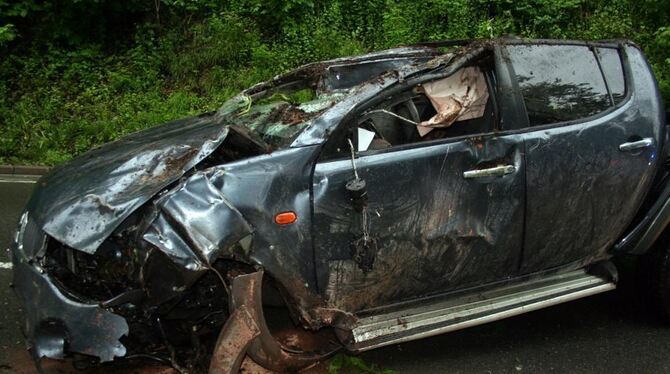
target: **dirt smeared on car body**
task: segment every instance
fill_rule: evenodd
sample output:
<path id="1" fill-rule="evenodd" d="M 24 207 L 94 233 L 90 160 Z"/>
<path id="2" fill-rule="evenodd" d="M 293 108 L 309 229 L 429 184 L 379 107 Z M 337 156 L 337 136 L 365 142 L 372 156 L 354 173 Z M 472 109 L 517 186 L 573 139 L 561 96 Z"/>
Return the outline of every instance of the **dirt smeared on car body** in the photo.
<path id="1" fill-rule="evenodd" d="M 319 298 L 310 265 L 303 258 L 309 247 L 309 188 L 299 180 L 312 171 L 305 167 L 313 154 L 303 148 L 319 146 L 320 134 L 296 138 L 300 131 L 344 113 L 342 108 L 325 119 L 319 117 L 342 101 L 374 93 L 380 84 L 364 82 L 393 68 L 411 71 L 438 52 L 425 48 L 403 48 L 380 53 L 311 64 L 253 87 L 226 102 L 220 110 L 154 127 L 92 150 L 43 176 L 23 215 L 12 252 L 15 267 L 13 285 L 26 308 L 25 335 L 34 358 L 62 358 L 77 353 L 81 361 L 106 362 L 123 357 L 148 356 L 194 371 L 204 370 L 200 358 L 212 354 L 213 344 L 229 313 L 228 300 L 237 276 L 264 268 L 273 274 L 275 294 L 288 296 L 289 308 L 296 312 L 305 327 L 316 329 L 351 317 L 346 313 L 328 308 L 305 310 Z M 273 369 L 287 368 L 286 354 L 276 342 L 269 355 L 257 347 L 251 351 Z M 290 227 L 275 227 L 271 215 L 284 209 L 298 213 L 299 223 Z M 295 87 L 309 91 L 309 98 L 296 102 L 282 93 Z M 309 354 L 311 361 L 338 348 L 328 342 Z M 256 318 L 261 311 L 260 287 L 250 308 Z M 266 341 L 273 339 L 267 327 L 260 330 Z M 358 74 L 355 78 L 341 72 L 348 69 Z"/>
<path id="2" fill-rule="evenodd" d="M 187 372 L 236 372 L 245 356 L 266 369 L 292 372 L 325 358 L 342 348 L 355 352 L 473 325 L 614 288 L 617 274 L 608 264 L 613 244 L 632 243 L 625 231 L 640 234 L 650 219 L 633 220 L 639 209 L 655 177 L 664 130 L 657 89 L 638 49 L 629 42 L 575 42 L 523 41 L 517 39 L 444 43 L 434 46 L 410 47 L 310 64 L 252 87 L 227 101 L 218 111 L 151 128 L 93 150 L 43 176 L 22 217 L 12 250 L 15 289 L 26 309 L 25 337 L 35 359 L 71 357 L 90 364 L 135 357 L 152 358 Z M 601 172 L 575 173 L 564 185 L 581 182 L 589 188 L 553 190 L 568 213 L 590 211 L 577 219 L 599 243 L 591 245 L 580 236 L 569 250 L 547 250 L 533 233 L 542 228 L 530 217 L 548 215 L 544 175 L 561 175 L 563 164 L 542 151 L 558 145 L 589 144 L 579 149 L 593 153 L 593 160 L 576 159 L 576 163 L 616 165 Z M 604 91 L 592 93 L 580 83 L 571 86 L 554 80 L 529 87 L 535 77 L 515 77 L 511 52 L 528 44 L 538 46 L 565 45 L 590 59 L 595 69 L 618 65 L 629 94 L 617 100 L 602 74 Z M 591 119 L 531 129 L 523 93 L 580 96 Z M 563 226 L 550 228 L 557 247 L 582 231 L 568 221 Z M 625 207 L 587 204 L 604 191 L 630 200 Z M 592 218 L 615 208 L 621 212 L 606 234 Z M 537 114 L 565 118 L 562 101 L 542 100 L 552 105 Z M 643 150 L 626 155 L 606 142 L 612 139 Z M 602 62 L 595 52 L 599 48 L 623 57 Z M 636 178 L 634 184 L 616 174 L 626 172 Z M 522 61 L 545 54 L 531 51 Z"/>

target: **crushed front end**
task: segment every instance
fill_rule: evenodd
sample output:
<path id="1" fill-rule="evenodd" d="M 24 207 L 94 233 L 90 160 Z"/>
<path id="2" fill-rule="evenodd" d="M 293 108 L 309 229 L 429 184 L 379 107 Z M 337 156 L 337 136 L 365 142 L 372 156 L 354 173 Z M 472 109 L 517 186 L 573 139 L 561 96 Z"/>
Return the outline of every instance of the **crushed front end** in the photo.
<path id="1" fill-rule="evenodd" d="M 101 307 L 99 303 L 81 300 L 57 285 L 58 281 L 46 271 L 44 262 L 38 260 L 46 253 L 49 240 L 27 213 L 23 213 L 12 248 L 13 272 L 13 287 L 24 305 L 25 319 L 23 330 L 33 357 L 64 358 L 67 351 L 80 353 L 96 357 L 103 362 L 112 360 L 116 357 L 124 356 L 127 352 L 120 339 L 129 333 L 129 327 L 125 319 L 121 316 Z"/>
<path id="2" fill-rule="evenodd" d="M 386 79 L 371 79 L 387 71 L 406 67 L 405 75 L 424 68 L 417 64 L 436 54 L 432 49 L 398 49 L 389 52 L 308 65 L 255 86 L 226 102 L 218 111 L 175 121 L 133 134 L 90 151 L 53 170 L 40 179 L 24 213 L 12 247 L 14 274 L 13 287 L 23 304 L 26 318 L 23 330 L 34 359 L 72 357 L 91 364 L 134 358 L 147 358 L 165 363 L 183 372 L 207 372 L 210 360 L 235 364 L 217 338 L 241 329 L 231 328 L 228 321 L 253 322 L 246 327 L 251 341 L 246 355 L 261 366 L 278 371 L 293 371 L 326 357 L 342 347 L 327 328 L 349 326 L 353 318 L 348 312 L 330 307 L 318 293 L 312 254 L 310 180 L 314 161 L 332 126 L 356 103 L 399 79 L 397 74 L 385 74 Z M 284 330 L 266 325 L 264 314 L 266 286 L 288 313 L 289 328 Z M 273 219 L 275 213 L 289 210 L 301 218 L 293 224 L 280 227 Z"/>
<path id="3" fill-rule="evenodd" d="M 25 313 L 24 335 L 33 358 L 37 361 L 44 357 L 59 359 L 76 356 L 79 361 L 94 364 L 111 361 L 121 357 L 130 358 L 139 357 L 148 358 L 190 371 L 205 372 L 203 358 L 211 355 L 212 345 L 228 316 L 228 297 L 217 273 L 234 276 L 224 263 L 216 263 L 216 272 L 199 269 L 191 271 L 177 265 L 164 254 L 149 245 L 136 245 L 134 234 L 137 226 L 130 224 L 119 229 L 105 241 L 94 255 L 75 250 L 53 239 L 38 228 L 28 213 L 24 213 L 12 249 L 14 268 L 13 288 L 23 304 Z"/>
<path id="4" fill-rule="evenodd" d="M 219 336 L 229 320 L 244 320 L 237 308 L 230 309 L 230 291 L 242 275 L 256 273 L 262 279 L 266 244 L 255 234 L 264 224 L 251 225 L 246 217 L 274 211 L 275 207 L 257 208 L 257 191 L 270 191 L 257 179 L 257 170 L 263 170 L 262 182 L 283 188 L 277 195 L 290 196 L 298 192 L 284 190 L 300 182 L 275 184 L 266 170 L 286 170 L 276 166 L 294 163 L 310 156 L 301 149 L 278 151 L 269 156 L 267 145 L 242 128 L 217 122 L 216 114 L 199 117 L 164 128 L 165 136 L 150 133 L 126 138 L 123 143 L 95 150 L 53 171 L 39 181 L 22 217 L 12 249 L 14 268 L 14 289 L 23 304 L 26 315 L 24 330 L 29 349 L 37 363 L 42 358 L 74 358 L 80 367 L 122 359 L 143 358 L 161 362 L 184 372 L 206 372 Z M 241 304 L 249 310 L 260 330 L 259 342 L 249 346 L 257 353 L 255 361 L 283 368 L 286 362 L 303 365 L 323 356 L 319 354 L 298 355 L 287 353 L 278 345 L 264 323 L 259 285 Z M 193 126 L 197 136 L 178 130 L 180 126 Z M 244 217 L 238 206 L 246 207 Z M 262 219 L 273 225 L 271 219 Z"/>

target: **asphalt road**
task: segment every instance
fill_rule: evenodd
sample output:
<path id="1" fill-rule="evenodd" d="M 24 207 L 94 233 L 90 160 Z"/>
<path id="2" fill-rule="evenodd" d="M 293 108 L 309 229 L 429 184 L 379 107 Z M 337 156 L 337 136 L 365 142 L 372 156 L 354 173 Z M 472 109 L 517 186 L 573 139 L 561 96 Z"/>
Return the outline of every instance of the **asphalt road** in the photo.
<path id="1" fill-rule="evenodd" d="M 0 302 L 2 306 L 0 317 L 0 373 L 21 371 L 26 372 L 31 369 L 30 365 L 25 369 L 20 367 L 30 363 L 29 358 L 25 352 L 20 327 L 22 313 L 17 299 L 9 287 L 11 280 L 11 269 L 6 268 L 10 259 L 8 248 L 22 208 L 26 201 L 33 184 L 25 178 L 14 180 L 0 175 L 0 252 Z"/>
<path id="2" fill-rule="evenodd" d="M 473 328 L 418 341 L 393 346 L 365 353 L 360 356 L 368 363 L 400 373 L 637 373 L 670 373 L 670 327 L 650 316 L 643 307 L 627 274 L 623 273 L 623 285 L 616 291 Z M 0 298 L 2 305 L 0 316 L 0 373 L 31 373 L 36 372 L 25 350 L 19 330 L 22 314 L 15 297 L 10 289 L 11 271 L 0 265 Z M 0 264 L 8 262 L 10 258 L 4 249 L 8 247 L 22 207 L 26 202 L 33 184 L 0 176 L 0 246 L 3 250 L 0 256 Z M 48 373 L 70 372 L 69 367 L 48 361 L 45 365 Z M 136 367 L 125 367 L 114 372 L 136 372 Z"/>

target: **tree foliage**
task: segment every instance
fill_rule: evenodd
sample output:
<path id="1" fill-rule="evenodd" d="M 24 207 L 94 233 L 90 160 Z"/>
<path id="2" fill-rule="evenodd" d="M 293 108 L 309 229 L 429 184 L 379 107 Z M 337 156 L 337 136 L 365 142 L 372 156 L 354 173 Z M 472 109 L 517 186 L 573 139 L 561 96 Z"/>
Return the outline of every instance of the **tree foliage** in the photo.
<path id="1" fill-rule="evenodd" d="M 670 97 L 670 0 L 428 0 L 421 2 L 405 0 L 71 0 L 0 0 L 0 126 L 4 134 L 0 141 L 0 163 L 26 162 L 52 165 L 61 162 L 93 146 L 133 131 L 186 115 L 214 109 L 226 98 L 249 85 L 306 62 L 423 41 L 457 38 L 486 38 L 512 34 L 524 37 L 590 39 L 628 38 L 639 44 L 649 57 L 667 103 Z"/>

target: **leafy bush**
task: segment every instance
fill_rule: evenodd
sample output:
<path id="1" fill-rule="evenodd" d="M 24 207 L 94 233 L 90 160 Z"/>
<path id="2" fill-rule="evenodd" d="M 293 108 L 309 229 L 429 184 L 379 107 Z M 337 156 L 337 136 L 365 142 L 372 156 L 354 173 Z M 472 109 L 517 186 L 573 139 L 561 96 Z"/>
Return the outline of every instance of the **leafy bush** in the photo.
<path id="1" fill-rule="evenodd" d="M 456 38 L 485 38 L 511 34 L 527 37 L 596 39 L 629 37 L 643 47 L 654 69 L 666 102 L 670 97 L 670 0 L 615 0 L 607 2 L 592 0 L 429 0 L 419 3 L 408 0 L 269 0 L 156 0 L 152 1 L 68 0 L 45 2 L 34 0 L 0 1 L 0 126 L 4 134 L 0 140 L 0 163 L 57 164 L 92 147 L 130 132 L 180 117 L 214 109 L 224 100 L 245 87 L 307 62 L 422 41 Z"/>

